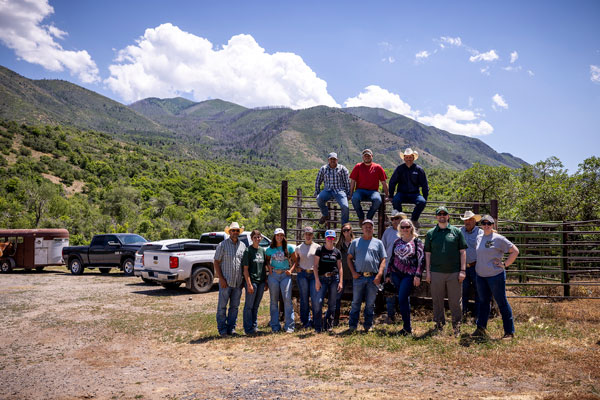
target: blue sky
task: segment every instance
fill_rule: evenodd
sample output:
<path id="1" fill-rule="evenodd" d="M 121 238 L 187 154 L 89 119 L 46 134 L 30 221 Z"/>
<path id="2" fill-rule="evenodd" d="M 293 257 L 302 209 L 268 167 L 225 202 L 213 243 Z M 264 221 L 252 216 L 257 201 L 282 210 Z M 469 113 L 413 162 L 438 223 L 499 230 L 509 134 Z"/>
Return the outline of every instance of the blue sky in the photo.
<path id="1" fill-rule="evenodd" d="M 0 0 L 0 64 L 32 79 L 65 79 L 127 104 L 145 97 L 173 97 L 179 95 L 198 101 L 217 97 L 247 106 L 280 105 L 301 108 L 322 104 L 341 107 L 360 105 L 386 108 L 451 132 L 479 138 L 498 151 L 509 152 L 531 163 L 553 156 L 558 156 L 572 173 L 585 158 L 600 153 L 600 1 L 534 1 L 522 2 L 438 1 L 416 2 L 387 1 L 363 2 L 292 2 L 126 1 L 94 1 Z"/>

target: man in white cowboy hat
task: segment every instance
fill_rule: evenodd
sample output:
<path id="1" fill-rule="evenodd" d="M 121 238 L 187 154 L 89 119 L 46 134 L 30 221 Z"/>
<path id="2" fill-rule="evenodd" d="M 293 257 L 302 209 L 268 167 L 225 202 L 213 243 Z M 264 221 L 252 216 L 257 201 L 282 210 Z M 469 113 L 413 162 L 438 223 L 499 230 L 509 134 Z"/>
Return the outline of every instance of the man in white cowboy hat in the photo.
<path id="1" fill-rule="evenodd" d="M 331 152 L 328 156 L 328 163 L 321 167 L 317 175 L 315 183 L 315 191 L 314 195 L 317 196 L 317 203 L 321 211 L 321 216 L 319 223 L 323 223 L 328 219 L 329 212 L 326 202 L 332 198 L 335 198 L 341 209 L 341 223 L 344 224 L 348 222 L 349 218 L 349 210 L 348 199 L 350 196 L 350 190 L 349 173 L 346 167 L 338 163 L 337 153 Z M 320 189 L 321 183 L 324 184 L 323 190 Z"/>
<path id="2" fill-rule="evenodd" d="M 474 214 L 471 210 L 467 210 L 461 218 L 464 222 L 464 226 L 460 228 L 467 243 L 466 256 L 466 276 L 462 283 L 462 303 L 463 321 L 466 317 L 468 312 L 468 303 L 470 296 L 471 288 L 475 295 L 475 307 L 471 315 L 477 316 L 479 304 L 476 285 L 476 275 L 475 268 L 477 257 L 476 251 L 477 243 L 477 237 L 483 234 L 483 232 L 476 224 L 483 218 L 478 214 Z"/>
<path id="3" fill-rule="evenodd" d="M 236 222 L 232 222 L 229 226 L 225 228 L 225 233 L 230 236 L 217 246 L 214 258 L 214 269 L 219 281 L 219 293 L 216 318 L 218 331 L 221 336 L 236 335 L 235 330 L 239 306 L 242 292 L 243 278 L 243 268 L 242 264 L 243 254 L 246 248 L 245 244 L 239 240 L 239 235 L 243 232 L 243 228 Z M 226 309 L 229 302 L 229 310 Z"/>
<path id="4" fill-rule="evenodd" d="M 384 277 L 387 272 L 388 265 L 392 255 L 394 243 L 398 238 L 398 226 L 401 220 L 407 218 L 406 214 L 394 209 L 391 213 L 391 224 L 384 232 L 381 239 L 386 250 L 388 257 L 386 260 L 386 266 L 384 272 Z M 395 322 L 396 307 L 398 295 L 387 297 L 386 300 L 387 316 L 385 321 L 387 324 L 391 324 Z"/>
<path id="5" fill-rule="evenodd" d="M 407 148 L 403 153 L 399 153 L 404 162 L 396 168 L 390 179 L 389 186 L 389 196 L 392 200 L 394 209 L 402 212 L 402 203 L 408 203 L 416 205 L 412 212 L 411 219 L 416 227 L 419 227 L 418 220 L 426 205 L 429 192 L 429 188 L 426 174 L 423 168 L 415 163 L 418 158 L 418 153 L 410 148 Z"/>

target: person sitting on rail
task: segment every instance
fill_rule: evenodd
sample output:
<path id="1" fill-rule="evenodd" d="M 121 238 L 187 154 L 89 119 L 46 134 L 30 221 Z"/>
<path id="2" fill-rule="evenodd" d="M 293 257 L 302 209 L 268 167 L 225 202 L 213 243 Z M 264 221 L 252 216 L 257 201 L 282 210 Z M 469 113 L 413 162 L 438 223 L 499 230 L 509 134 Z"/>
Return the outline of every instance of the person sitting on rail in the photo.
<path id="1" fill-rule="evenodd" d="M 381 196 L 379 192 L 379 184 L 381 183 L 386 197 L 389 197 L 386 174 L 381 165 L 373 162 L 373 152 L 369 149 L 365 149 L 362 153 L 363 162 L 356 164 L 353 169 L 350 175 L 350 192 L 353 206 L 356 211 L 361 227 L 365 216 L 361 205 L 361 201 L 371 201 L 371 206 L 367 213 L 366 219 L 371 220 L 382 202 Z"/>
<path id="2" fill-rule="evenodd" d="M 332 198 L 335 198 L 341 209 L 341 223 L 344 224 L 349 221 L 349 210 L 348 199 L 350 196 L 349 172 L 345 166 L 338 163 L 337 153 L 331 152 L 328 157 L 328 163 L 321 167 L 317 175 L 315 183 L 315 192 L 316 200 L 321 212 L 321 217 L 318 222 L 322 224 L 326 222 L 329 216 L 329 212 L 326 202 Z M 325 184 L 323 190 L 320 189 L 322 183 Z"/>
<path id="3" fill-rule="evenodd" d="M 429 188 L 426 174 L 423 168 L 415 163 L 418 158 L 418 153 L 410 148 L 407 148 L 403 153 L 399 153 L 404 162 L 395 169 L 390 179 L 389 186 L 389 192 L 395 210 L 402 211 L 402 203 L 410 203 L 415 205 L 411 217 L 413 223 L 418 229 L 419 225 L 418 220 L 426 205 L 429 192 Z M 395 196 L 396 186 L 398 190 Z M 419 191 L 422 190 L 422 195 Z"/>

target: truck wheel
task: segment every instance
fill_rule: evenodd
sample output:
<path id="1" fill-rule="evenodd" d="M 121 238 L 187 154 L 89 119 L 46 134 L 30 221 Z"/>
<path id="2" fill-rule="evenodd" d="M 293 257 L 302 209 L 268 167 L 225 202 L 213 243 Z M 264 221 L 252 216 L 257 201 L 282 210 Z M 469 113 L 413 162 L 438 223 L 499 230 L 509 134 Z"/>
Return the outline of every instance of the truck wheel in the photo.
<path id="1" fill-rule="evenodd" d="M 100 267 L 102 268 L 99 268 L 101 274 L 108 274 L 110 272 L 111 268 L 106 268 Z"/>
<path id="2" fill-rule="evenodd" d="M 123 273 L 128 276 L 132 276 L 134 273 L 134 260 L 130 258 L 128 258 L 124 260 L 121 266 L 123 270 Z"/>
<path id="3" fill-rule="evenodd" d="M 75 275 L 79 275 L 83 274 L 84 268 L 81 262 L 78 258 L 73 258 L 69 260 L 69 268 L 72 274 Z"/>
<path id="4" fill-rule="evenodd" d="M 201 267 L 194 270 L 191 277 L 191 286 L 190 290 L 194 293 L 207 293 L 211 289 L 213 282 L 214 277 L 212 271 L 205 267 Z"/>
<path id="5" fill-rule="evenodd" d="M 11 263 L 9 259 L 3 259 L 0 264 L 0 269 L 2 273 L 9 273 L 12 271 L 12 267 Z"/>
<path id="6" fill-rule="evenodd" d="M 171 290 L 177 289 L 181 284 L 181 282 L 162 282 L 161 285 L 162 286 L 166 289 Z"/>
<path id="7" fill-rule="evenodd" d="M 150 285 L 155 285 L 156 283 L 156 282 L 150 279 L 146 278 L 142 278 L 143 282 Z"/>

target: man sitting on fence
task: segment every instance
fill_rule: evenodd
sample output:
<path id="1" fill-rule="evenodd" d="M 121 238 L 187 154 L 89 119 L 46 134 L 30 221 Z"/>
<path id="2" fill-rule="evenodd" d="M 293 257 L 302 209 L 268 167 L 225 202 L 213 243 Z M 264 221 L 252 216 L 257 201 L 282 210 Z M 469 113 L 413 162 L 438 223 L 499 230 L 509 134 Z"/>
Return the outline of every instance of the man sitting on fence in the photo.
<path id="1" fill-rule="evenodd" d="M 389 192 L 392 199 L 394 210 L 402 211 L 402 203 L 408 203 L 415 204 L 411 218 L 415 227 L 419 227 L 418 220 L 426 205 L 429 192 L 427 177 L 423 168 L 415 163 L 418 158 L 418 153 L 410 148 L 407 148 L 404 153 L 399 153 L 405 162 L 397 167 L 391 177 L 389 184 Z M 394 196 L 396 185 L 398 190 Z M 420 189 L 423 191 L 421 196 Z"/>
<path id="2" fill-rule="evenodd" d="M 365 219 L 364 212 L 361 205 L 361 201 L 371 201 L 371 206 L 365 218 L 371 220 L 382 202 L 381 196 L 379 192 L 379 184 L 381 183 L 386 197 L 389 197 L 387 182 L 387 177 L 383 168 L 378 164 L 373 162 L 373 153 L 369 148 L 362 151 L 363 162 L 355 165 L 350 175 L 350 193 L 352 197 L 352 202 L 362 227 L 362 221 Z"/>
<path id="3" fill-rule="evenodd" d="M 335 198 L 339 205 L 341 210 L 341 223 L 344 224 L 348 222 L 349 218 L 349 210 L 348 199 L 350 195 L 349 173 L 346 167 L 338 163 L 337 154 L 333 152 L 328 155 L 328 163 L 321 167 L 317 175 L 315 183 L 315 196 L 317 196 L 317 203 L 321 212 L 321 217 L 318 223 L 323 224 L 328 218 L 329 212 L 326 202 L 332 198 Z M 321 191 L 320 186 L 324 181 L 324 187 Z"/>

